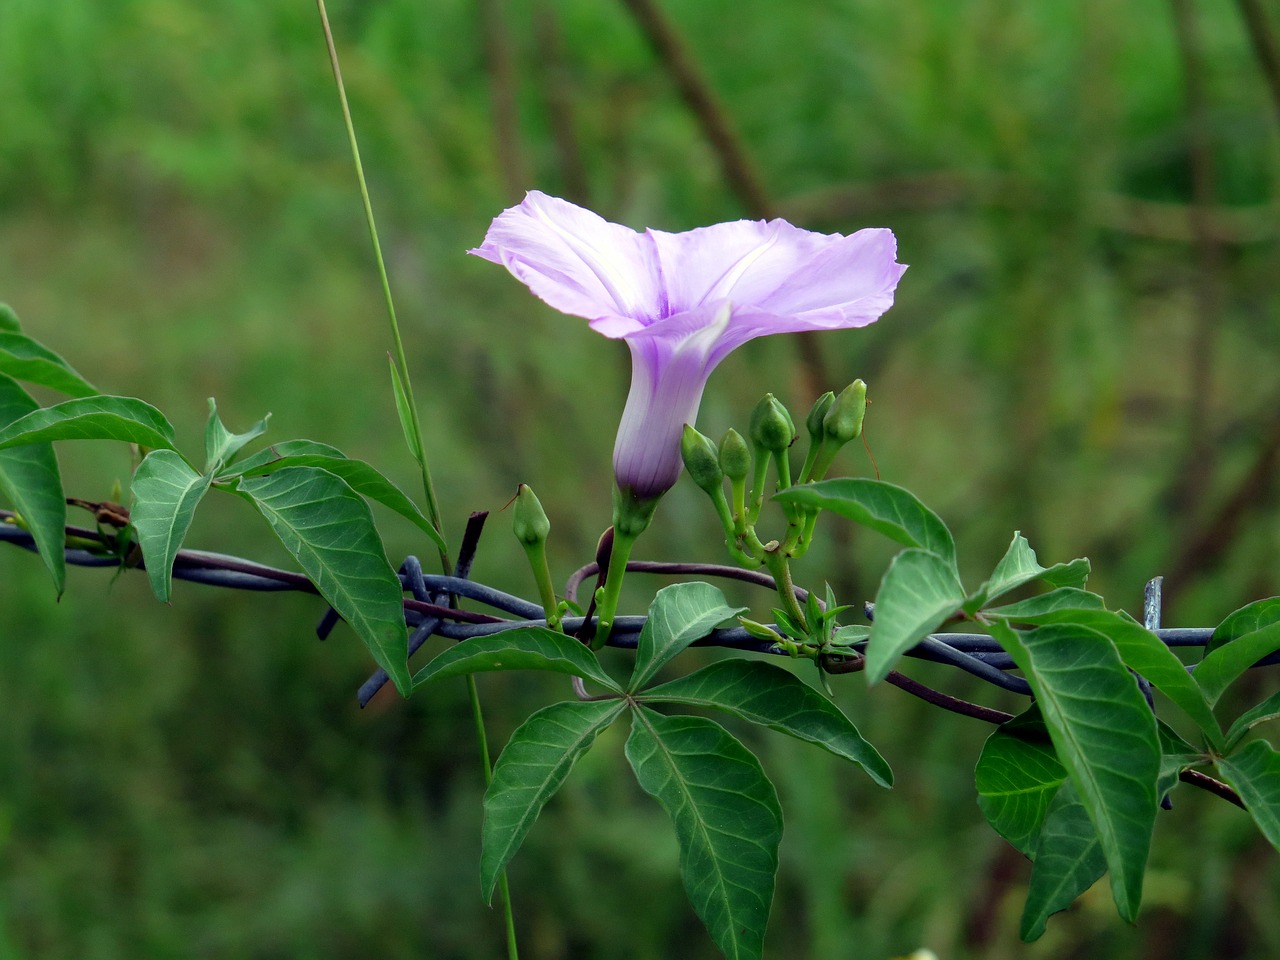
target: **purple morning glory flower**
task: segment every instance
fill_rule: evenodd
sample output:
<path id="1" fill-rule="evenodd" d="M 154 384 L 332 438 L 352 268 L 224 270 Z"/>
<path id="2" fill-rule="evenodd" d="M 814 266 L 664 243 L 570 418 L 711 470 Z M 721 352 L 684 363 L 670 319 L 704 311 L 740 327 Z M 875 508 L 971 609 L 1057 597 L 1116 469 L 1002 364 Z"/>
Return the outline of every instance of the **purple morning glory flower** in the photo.
<path id="1" fill-rule="evenodd" d="M 534 191 L 494 220 L 481 247 L 468 252 L 502 265 L 539 297 L 562 312 L 586 318 L 595 331 L 627 342 L 633 357 L 633 377 L 614 448 L 614 468 L 619 488 L 642 502 L 657 498 L 675 483 L 681 468 L 679 445 L 683 425 L 694 423 L 705 384 L 716 365 L 735 348 L 759 336 L 786 332 L 861 327 L 876 321 L 892 304 L 895 287 L 906 266 L 896 262 L 896 240 L 889 229 L 864 229 L 849 235 L 809 233 L 782 220 L 728 222 L 675 234 L 652 229 L 640 233 L 563 200 Z"/>

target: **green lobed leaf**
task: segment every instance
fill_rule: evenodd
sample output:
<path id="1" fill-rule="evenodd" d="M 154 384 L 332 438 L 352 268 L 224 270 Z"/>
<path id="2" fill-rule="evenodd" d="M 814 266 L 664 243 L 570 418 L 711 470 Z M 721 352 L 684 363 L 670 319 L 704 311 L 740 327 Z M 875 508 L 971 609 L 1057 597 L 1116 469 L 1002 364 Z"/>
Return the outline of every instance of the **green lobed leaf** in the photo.
<path id="1" fill-rule="evenodd" d="M 427 682 L 471 673 L 523 669 L 531 669 L 556 672 L 593 680 L 613 692 L 621 693 L 621 688 L 601 667 L 593 651 L 576 639 L 541 626 L 515 627 L 492 635 L 474 637 L 442 651 L 414 675 L 413 684 L 415 688 Z"/>
<path id="2" fill-rule="evenodd" d="M 965 602 L 971 613 L 996 598 L 1034 581 L 1040 581 L 1054 587 L 1083 589 L 1090 573 L 1090 565 L 1087 559 L 1081 558 L 1047 568 L 1040 565 L 1036 554 L 1025 537 L 1016 532 L 1008 549 L 988 580 Z"/>
<path id="3" fill-rule="evenodd" d="M 40 556 L 52 578 L 56 593 L 59 597 L 65 589 L 65 541 L 66 505 L 57 460 L 51 444 L 45 442 L 0 451 L 0 492 L 20 516 L 33 537 Z M 0 374 L 0 426 L 22 419 L 40 407 L 13 378 Z"/>
<path id="4" fill-rule="evenodd" d="M 18 317 L 11 307 L 6 303 L 0 302 L 0 331 L 17 332 L 21 332 L 21 325 Z"/>
<path id="5" fill-rule="evenodd" d="M 1179 781 L 1181 772 L 1204 764 L 1210 757 L 1208 753 L 1196 749 L 1164 722 L 1158 719 L 1157 724 L 1161 750 L 1162 754 L 1160 776 L 1158 783 L 1158 794 L 1163 799 Z"/>
<path id="6" fill-rule="evenodd" d="M 1254 740 L 1233 755 L 1218 760 L 1217 765 L 1219 771 L 1240 796 L 1253 819 L 1272 846 L 1280 851 L 1280 754 L 1265 740 Z"/>
<path id="7" fill-rule="evenodd" d="M 215 398 L 208 398 L 209 414 L 206 425 L 205 440 L 206 473 L 216 474 L 248 443 L 265 433 L 271 414 L 267 414 L 245 433 L 233 434 L 226 428 L 217 412 Z"/>
<path id="8" fill-rule="evenodd" d="M 482 833 L 481 880 L 485 902 L 491 902 L 495 885 L 503 870 L 515 854 L 545 805 L 564 782 L 577 760 L 591 747 L 599 733 L 609 726 L 626 707 L 625 700 L 557 703 L 535 712 L 512 735 L 494 767 L 492 779 L 484 795 L 484 820 Z"/>
<path id="9" fill-rule="evenodd" d="M 717 709 L 799 739 L 816 744 L 859 765 L 881 786 L 890 787 L 893 781 L 892 771 L 881 755 L 864 739 L 855 726 L 828 697 L 787 670 L 767 662 L 735 658 L 717 662 L 685 676 L 649 689 L 638 697 L 643 702 L 672 702 Z"/>
<path id="10" fill-rule="evenodd" d="M 1107 862 L 1102 846 L 1085 806 L 1072 782 L 1065 779 L 1050 803 L 1035 845 L 1032 870 L 1019 933 L 1024 941 L 1034 941 L 1044 933 L 1048 917 L 1068 907 L 1106 872 Z"/>
<path id="11" fill-rule="evenodd" d="M 345 457 L 340 454 L 336 456 L 311 453 L 298 453 L 263 462 L 256 462 L 247 468 L 242 464 L 237 472 L 242 476 L 254 476 L 270 474 L 280 469 L 293 466 L 317 467 L 341 477 L 354 491 L 384 505 L 412 522 L 428 536 L 436 546 L 443 550 L 445 546 L 442 536 L 409 498 L 375 468 L 364 461 Z"/>
<path id="12" fill-rule="evenodd" d="M 710 584 L 699 582 L 687 582 L 672 585 L 659 590 L 649 608 L 648 615 L 638 640 L 634 669 L 627 688 L 630 693 L 639 690 L 653 678 L 659 669 L 693 642 L 706 636 L 719 624 L 748 609 L 728 606 L 722 592 Z"/>
<path id="13" fill-rule="evenodd" d="M 1280 690 L 1262 702 L 1254 706 L 1239 717 L 1232 724 L 1227 733 L 1223 752 L 1229 752 L 1235 749 L 1238 744 L 1248 731 L 1259 724 L 1280 718 Z"/>
<path id="14" fill-rule="evenodd" d="M 991 624 L 991 632 L 1011 655 L 1030 683 L 1060 760 L 1067 769 L 1096 830 L 1111 874 L 1112 895 L 1121 917 L 1132 923 L 1138 908 L 1157 807 L 1157 781 L 1160 771 L 1160 750 L 1155 718 L 1115 647 L 1102 633 L 1074 624 L 1055 624 L 1018 632 L 999 622 Z"/>
<path id="15" fill-rule="evenodd" d="M 788 488 L 775 495 L 775 499 L 809 508 L 825 509 L 872 529 L 905 546 L 923 549 L 939 556 L 954 568 L 955 562 L 955 544 L 951 533 L 939 517 L 906 489 L 883 481 L 860 478 L 836 478 Z"/>
<path id="16" fill-rule="evenodd" d="M 1050 805 L 1067 775 L 1066 769 L 1059 760 L 1037 706 L 1033 705 L 1027 711 L 999 727 L 986 740 L 975 768 L 975 781 L 979 806 L 992 828 L 1026 856 L 1033 855 L 1036 840 Z"/>
<path id="17" fill-rule="evenodd" d="M 953 567 L 938 555 L 921 549 L 907 549 L 895 557 L 885 574 L 876 597 L 874 621 L 866 649 L 866 672 L 869 685 L 881 681 L 888 675 L 901 655 L 945 623 L 962 605 L 965 595 Z"/>
<path id="18" fill-rule="evenodd" d="M 1095 608 L 1091 599 L 1088 609 L 1072 609 L 1052 603 L 1051 608 L 1038 613 L 1033 612 L 1034 600 L 1049 600 L 1059 590 L 1016 606 L 1023 608 L 1008 619 L 1018 622 L 1038 625 L 1061 624 L 1075 624 L 1101 633 L 1115 645 L 1124 663 L 1149 681 L 1187 714 L 1217 748 L 1221 748 L 1224 742 L 1221 729 L 1201 688 L 1191 676 L 1182 662 L 1157 636 L 1125 613 Z M 1011 607 L 985 611 L 988 617 L 1004 614 Z M 1096 595 L 1085 594 L 1089 599 Z"/>
<path id="19" fill-rule="evenodd" d="M 154 593 L 161 602 L 168 602 L 171 595 L 172 569 L 175 557 L 190 527 L 196 508 L 210 487 L 211 475 L 196 473 L 175 450 L 153 450 L 144 458 L 135 471 L 131 485 L 133 499 L 130 516 L 138 544 L 142 551 L 149 580 Z"/>
<path id="20" fill-rule="evenodd" d="M 830 643 L 830 647 L 852 647 L 869 639 L 871 627 L 867 625 L 856 624 L 839 627 L 835 632 Z"/>
<path id="21" fill-rule="evenodd" d="M 69 400 L 52 406 L 40 408 L 13 422 L 0 431 L 0 449 L 38 442 L 99 439 L 129 442 L 148 448 L 174 449 L 172 424 L 153 406 L 135 398 L 112 396 L 93 396 Z"/>
<path id="22" fill-rule="evenodd" d="M 1239 638 L 1280 621 L 1280 597 L 1272 597 L 1251 602 L 1228 615 L 1215 629 L 1203 652 L 1205 656 Z"/>
<path id="23" fill-rule="evenodd" d="M 325 443 L 303 439 L 294 439 L 274 443 L 240 460 L 235 464 L 235 468 L 228 476 L 260 475 L 271 471 L 258 469 L 267 464 L 277 463 L 286 457 L 301 456 L 315 456 L 341 458 L 345 455 L 337 448 Z"/>
<path id="24" fill-rule="evenodd" d="M 249 499 L 324 597 L 359 636 L 404 697 L 412 689 L 407 662 L 407 636 L 402 603 L 403 593 L 399 579 L 388 561 L 368 506 L 341 478 L 312 466 L 288 467 L 264 477 L 243 479 L 236 491 Z"/>
<path id="25" fill-rule="evenodd" d="M 1210 704 L 1215 705 L 1227 688 L 1259 660 L 1280 648 L 1280 620 L 1248 633 L 1237 636 L 1204 657 L 1194 669 L 1193 677 Z"/>
<path id="26" fill-rule="evenodd" d="M 1004 618 L 1014 623 L 1035 623 L 1037 619 L 1060 611 L 1099 610 L 1105 609 L 1105 601 L 1100 595 L 1091 592 L 1071 587 L 1060 587 L 1049 592 L 1007 605 L 984 609 L 984 616 Z"/>
<path id="27" fill-rule="evenodd" d="M 0 328 L 0 372 L 19 380 L 44 386 L 74 397 L 85 397 L 97 395 L 99 391 L 90 384 L 61 357 L 25 334 Z"/>
<path id="28" fill-rule="evenodd" d="M 762 954 L 763 940 L 775 885 L 782 820 L 776 793 L 755 756 L 718 724 L 700 717 L 666 717 L 640 705 L 633 713 L 632 731 L 626 745 L 626 755 L 642 788 L 657 799 L 673 821 L 680 850 L 680 868 L 687 896 L 722 953 L 730 960 L 758 960 Z"/>

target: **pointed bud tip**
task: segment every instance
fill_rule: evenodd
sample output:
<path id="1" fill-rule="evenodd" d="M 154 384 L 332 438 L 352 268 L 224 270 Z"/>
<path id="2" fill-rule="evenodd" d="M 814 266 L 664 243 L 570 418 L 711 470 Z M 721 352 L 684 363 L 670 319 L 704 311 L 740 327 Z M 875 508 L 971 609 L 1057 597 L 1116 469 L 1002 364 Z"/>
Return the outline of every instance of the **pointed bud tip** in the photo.
<path id="1" fill-rule="evenodd" d="M 711 440 L 686 423 L 683 429 L 681 441 L 681 456 L 687 471 L 696 484 L 708 493 L 722 485 L 724 474 L 720 465 L 719 452 Z"/>
<path id="2" fill-rule="evenodd" d="M 811 437 L 815 440 L 820 440 L 824 432 L 823 421 L 836 398 L 833 391 L 828 391 L 816 400 L 806 419 L 806 428 Z"/>
<path id="3" fill-rule="evenodd" d="M 518 488 L 513 513 L 513 530 L 517 538 L 526 546 L 533 546 L 546 542 L 550 531 L 550 522 L 539 500 L 528 485 L 521 483 Z"/>
<path id="4" fill-rule="evenodd" d="M 823 419 L 824 434 L 841 445 L 861 435 L 867 405 L 866 398 L 867 388 L 864 381 L 857 379 L 844 389 L 830 407 Z"/>
<path id="5" fill-rule="evenodd" d="M 796 438 L 794 424 L 790 415 L 785 406 L 771 394 L 766 394 L 753 410 L 751 417 L 749 430 L 753 443 L 764 449 L 774 453 L 787 449 Z"/>
<path id="6" fill-rule="evenodd" d="M 743 482 L 750 474 L 752 463 L 751 452 L 744 438 L 735 429 L 731 428 L 723 436 L 719 449 L 719 462 L 723 473 L 732 481 Z"/>

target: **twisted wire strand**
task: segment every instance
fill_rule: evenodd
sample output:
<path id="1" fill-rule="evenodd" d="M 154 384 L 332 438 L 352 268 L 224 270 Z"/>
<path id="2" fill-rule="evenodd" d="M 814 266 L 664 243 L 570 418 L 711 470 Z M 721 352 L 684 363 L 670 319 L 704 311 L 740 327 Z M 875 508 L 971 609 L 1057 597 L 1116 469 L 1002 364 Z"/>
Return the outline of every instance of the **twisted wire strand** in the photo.
<path id="1" fill-rule="evenodd" d="M 484 518 L 476 516 L 466 562 L 455 576 L 425 574 L 416 558 L 408 557 L 399 572 L 404 591 L 412 595 L 404 600 L 407 624 L 411 627 L 410 654 L 433 635 L 456 642 L 527 626 L 547 626 L 542 606 L 471 579 L 467 575 Z M 227 554 L 184 548 L 175 555 L 173 578 L 220 588 L 272 592 L 282 591 L 319 592 L 307 576 Z M 1015 664 L 994 639 L 986 634 L 940 633 L 928 636 L 905 656 L 951 665 L 998 687 L 1028 696 L 1031 690 L 1024 678 L 1009 673 Z M 767 575 L 714 564 L 634 562 L 627 569 L 654 574 L 695 574 L 728 577 L 771 588 L 773 582 Z M 66 562 L 73 565 L 91 567 L 121 567 L 125 563 L 112 553 L 114 538 L 97 530 L 68 526 L 67 535 L 82 541 L 102 543 L 102 552 L 76 547 L 66 548 Z M 779 645 L 756 638 L 740 627 L 714 630 L 693 645 L 786 656 Z M 1156 628 L 1152 632 L 1170 647 L 1204 646 L 1213 634 L 1212 628 Z M 646 619 L 643 615 L 618 617 L 609 645 L 634 649 Z M 35 540 L 29 532 L 15 524 L 9 511 L 0 511 L 0 540 L 36 553 Z M 363 706 L 387 680 L 379 670 L 360 688 L 359 699 Z M 498 616 L 456 609 L 455 598 L 466 598 L 506 616 Z M 575 572 L 567 588 L 571 595 L 582 581 L 595 572 L 594 563 Z M 567 617 L 561 624 L 571 636 L 584 625 L 584 617 Z M 338 620 L 330 610 L 317 630 L 323 638 Z M 1259 661 L 1259 665 L 1280 663 L 1279 652 Z M 1151 616 L 1149 594 L 1147 622 L 1158 624 L 1158 618 Z M 141 560 L 129 565 L 141 569 Z"/>

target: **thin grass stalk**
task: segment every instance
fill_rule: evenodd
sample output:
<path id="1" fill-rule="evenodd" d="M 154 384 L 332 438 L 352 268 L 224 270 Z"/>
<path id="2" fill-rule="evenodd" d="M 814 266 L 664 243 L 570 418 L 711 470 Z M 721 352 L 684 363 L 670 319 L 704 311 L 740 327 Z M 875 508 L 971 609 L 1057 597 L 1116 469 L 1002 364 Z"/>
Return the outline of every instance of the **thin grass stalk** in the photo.
<path id="1" fill-rule="evenodd" d="M 409 427 L 415 449 L 414 456 L 419 464 L 428 518 L 443 540 L 444 534 L 439 507 L 426 455 L 420 420 L 413 394 L 410 374 L 374 215 L 335 45 L 324 1 L 316 1 L 339 98 L 379 277 L 386 305 L 395 353 L 395 360 L 407 402 Z M 440 549 L 441 564 L 446 575 L 452 574 L 452 564 L 445 549 Z"/>
<path id="2" fill-rule="evenodd" d="M 419 417 L 413 395 L 410 375 L 371 202 L 331 29 L 323 0 L 316 1 L 339 97 L 372 245 L 387 308 L 395 350 L 395 357 L 408 410 L 408 420 L 415 457 L 420 467 L 429 520 L 444 540 L 438 504 L 426 456 Z M 468 692 L 486 786 L 492 781 L 492 768 L 481 702 L 474 677 L 468 674 Z M 504 869 L 499 878 L 499 892 L 506 933 L 509 960 L 518 960 L 518 949 L 509 887 Z M 446 576 L 452 574 L 452 565 L 446 549 L 441 548 L 439 554 L 442 568 Z"/>

